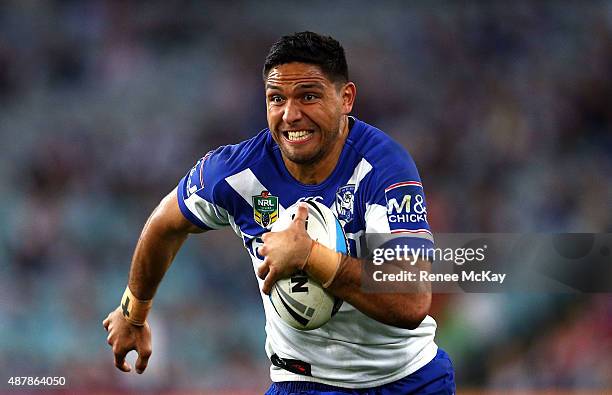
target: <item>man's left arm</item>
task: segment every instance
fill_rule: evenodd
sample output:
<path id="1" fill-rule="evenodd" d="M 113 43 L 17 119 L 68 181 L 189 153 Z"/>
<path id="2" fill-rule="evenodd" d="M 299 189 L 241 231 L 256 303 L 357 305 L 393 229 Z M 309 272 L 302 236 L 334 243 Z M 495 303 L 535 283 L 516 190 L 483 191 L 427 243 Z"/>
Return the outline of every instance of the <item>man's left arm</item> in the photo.
<path id="1" fill-rule="evenodd" d="M 431 287 L 430 282 L 417 280 L 406 283 L 402 282 L 396 289 L 396 283 L 385 282 L 382 286 L 389 286 L 388 293 L 375 290 L 368 292 L 364 289 L 362 282 L 364 266 L 373 264 L 365 260 L 342 255 L 336 276 L 328 287 L 328 291 L 346 301 L 365 314 L 376 320 L 389 325 L 409 329 L 416 329 L 428 314 L 431 303 Z M 430 272 L 431 262 L 420 259 L 411 265 L 403 265 L 399 262 L 387 262 L 385 268 L 394 268 L 385 272 L 399 274 L 400 270 L 417 274 L 423 271 Z"/>
<path id="2" fill-rule="evenodd" d="M 366 292 L 362 286 L 362 274 L 368 262 L 364 259 L 353 258 L 332 250 L 312 240 L 305 229 L 305 224 L 308 214 L 307 208 L 301 204 L 291 225 L 283 232 L 267 232 L 262 237 L 264 244 L 257 252 L 266 258 L 256 274 L 265 281 L 261 290 L 268 295 L 273 285 L 278 279 L 287 277 L 299 270 L 304 270 L 309 276 L 322 284 L 331 293 L 349 303 L 365 314 L 376 320 L 389 325 L 409 329 L 417 328 L 429 312 L 431 301 L 431 288 L 428 282 L 416 281 L 401 285 L 403 289 L 396 290 L 390 289 L 386 292 Z M 385 267 L 398 272 L 404 270 L 416 272 L 430 270 L 430 261 L 419 260 L 412 265 L 399 262 L 387 262 Z"/>

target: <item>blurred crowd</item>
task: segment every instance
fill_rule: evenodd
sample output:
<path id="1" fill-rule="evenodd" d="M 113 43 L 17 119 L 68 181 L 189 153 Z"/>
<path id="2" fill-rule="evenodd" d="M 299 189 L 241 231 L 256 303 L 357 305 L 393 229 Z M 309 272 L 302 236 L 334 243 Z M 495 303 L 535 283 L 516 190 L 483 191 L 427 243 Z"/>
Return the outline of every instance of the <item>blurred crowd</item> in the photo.
<path id="1" fill-rule="evenodd" d="M 467 4 L 440 2 L 434 5 L 360 1 L 333 5 L 318 0 L 289 7 L 282 2 L 114 1 L 13 1 L 0 3 L 0 250 L 0 370 L 4 375 L 67 376 L 72 386 L 118 389 L 265 388 L 268 383 L 263 311 L 252 267 L 238 240 L 228 229 L 191 238 L 179 254 L 159 290 L 152 317 L 154 350 L 149 373 L 139 377 L 116 372 L 101 321 L 117 304 L 125 286 L 132 251 L 147 215 L 204 153 L 220 145 L 238 142 L 266 127 L 261 68 L 269 46 L 283 34 L 309 29 L 334 36 L 346 47 L 350 76 L 359 89 L 354 115 L 388 132 L 409 150 L 417 163 L 425 188 L 433 232 L 612 232 L 612 5 L 608 2 L 503 2 Z M 440 326 L 437 342 L 453 356 L 459 386 L 489 388 L 612 388 L 612 298 L 608 295 L 554 295 L 468 294 L 434 296 L 433 314 Z"/>

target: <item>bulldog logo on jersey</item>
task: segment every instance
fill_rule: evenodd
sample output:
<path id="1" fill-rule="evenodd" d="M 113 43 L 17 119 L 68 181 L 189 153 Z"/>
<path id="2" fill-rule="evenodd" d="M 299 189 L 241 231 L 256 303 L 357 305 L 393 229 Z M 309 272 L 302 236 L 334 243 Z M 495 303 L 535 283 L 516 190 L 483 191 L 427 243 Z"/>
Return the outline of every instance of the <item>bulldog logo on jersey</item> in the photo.
<path id="1" fill-rule="evenodd" d="M 275 222 L 278 218 L 278 197 L 270 195 L 269 191 L 262 191 L 260 195 L 252 197 L 253 201 L 254 218 L 257 223 L 261 226 L 265 228 Z"/>
<path id="2" fill-rule="evenodd" d="M 349 223 L 353 219 L 354 213 L 353 206 L 354 208 L 354 198 L 355 184 L 348 184 L 337 189 L 336 195 L 336 201 L 335 199 L 336 210 L 338 214 L 338 219 L 345 223 Z"/>

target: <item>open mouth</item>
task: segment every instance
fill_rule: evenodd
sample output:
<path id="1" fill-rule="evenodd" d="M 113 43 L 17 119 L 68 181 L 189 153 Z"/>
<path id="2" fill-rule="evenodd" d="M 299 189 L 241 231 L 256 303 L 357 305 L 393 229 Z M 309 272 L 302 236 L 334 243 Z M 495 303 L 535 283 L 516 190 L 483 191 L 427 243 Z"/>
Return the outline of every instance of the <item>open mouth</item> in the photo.
<path id="1" fill-rule="evenodd" d="M 314 133 L 313 131 L 309 130 L 298 130 L 294 131 L 284 131 L 283 134 L 284 138 L 288 141 L 292 143 L 300 143 L 305 142 L 311 139 Z"/>

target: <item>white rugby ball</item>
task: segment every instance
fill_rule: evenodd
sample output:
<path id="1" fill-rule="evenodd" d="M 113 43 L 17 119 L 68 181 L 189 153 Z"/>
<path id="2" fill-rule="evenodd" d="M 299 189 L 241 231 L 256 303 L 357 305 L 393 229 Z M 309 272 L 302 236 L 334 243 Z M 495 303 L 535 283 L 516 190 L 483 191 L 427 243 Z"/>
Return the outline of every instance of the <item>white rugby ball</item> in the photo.
<path id="1" fill-rule="evenodd" d="M 316 281 L 308 277 L 305 273 L 300 271 L 290 277 L 278 280 L 272 288 L 270 295 L 271 303 L 282 320 L 294 328 L 301 330 L 312 330 L 320 327 L 329 321 L 339 309 L 343 301 L 330 294 Z M 327 207 L 315 201 L 307 200 L 308 216 L 306 226 L 309 236 L 314 240 L 329 248 L 348 255 L 348 244 L 342 226 L 332 211 Z M 290 225 L 297 211 L 298 202 L 283 212 L 272 226 L 271 231 L 276 232 L 284 230 Z"/>

